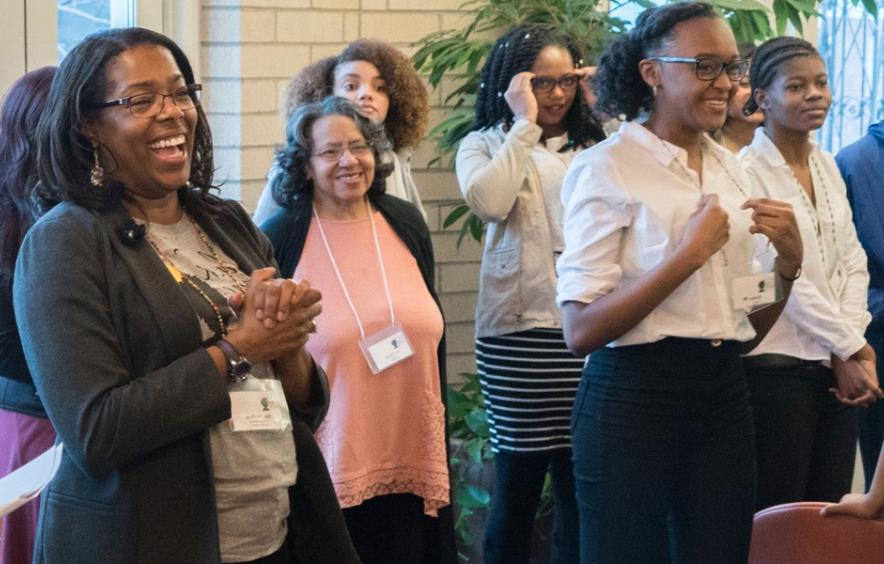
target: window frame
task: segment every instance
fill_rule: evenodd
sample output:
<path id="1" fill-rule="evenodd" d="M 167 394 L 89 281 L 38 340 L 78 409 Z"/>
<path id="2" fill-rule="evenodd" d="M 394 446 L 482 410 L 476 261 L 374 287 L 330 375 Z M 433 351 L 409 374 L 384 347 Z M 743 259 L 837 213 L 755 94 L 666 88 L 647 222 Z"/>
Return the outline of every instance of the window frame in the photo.
<path id="1" fill-rule="evenodd" d="M 10 32 L 0 35 L 0 52 L 4 53 L 4 63 L 0 72 L 0 93 L 5 92 L 18 77 L 27 72 L 46 65 L 57 65 L 57 0 L 11 0 L 9 10 Z M 149 28 L 169 36 L 179 43 L 188 55 L 199 80 L 200 0 L 111 0 L 111 12 L 112 26 L 134 25 Z"/>

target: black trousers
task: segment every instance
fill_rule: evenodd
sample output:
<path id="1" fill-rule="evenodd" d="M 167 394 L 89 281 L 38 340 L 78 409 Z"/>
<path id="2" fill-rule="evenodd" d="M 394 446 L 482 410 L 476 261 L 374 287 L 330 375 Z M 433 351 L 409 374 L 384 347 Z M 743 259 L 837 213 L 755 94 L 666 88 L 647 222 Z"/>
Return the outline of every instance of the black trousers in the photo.
<path id="1" fill-rule="evenodd" d="M 808 363 L 792 366 L 765 366 L 764 361 L 746 357 L 746 367 L 755 426 L 758 472 L 758 493 L 756 507 L 760 509 L 779 504 L 800 501 L 838 501 L 851 487 L 856 449 L 858 418 L 857 409 L 838 402 L 828 389 L 835 386 L 833 371 L 817 363 Z"/>
<path id="2" fill-rule="evenodd" d="M 755 487 L 754 441 L 747 389 L 738 343 L 669 338 L 650 344 L 601 349 L 590 354 L 574 407 L 572 443 L 580 524 L 580 564 L 745 564 L 749 551 Z"/>
<path id="3" fill-rule="evenodd" d="M 423 509 L 423 498 L 410 494 L 389 494 L 368 499 L 358 506 L 342 509 L 352 541 L 363 564 L 426 564 L 444 562 L 444 557 L 440 544 L 439 519 L 425 515 Z"/>
<path id="4" fill-rule="evenodd" d="M 546 474 L 550 472 L 554 505 L 554 521 L 552 537 L 551 564 L 576 564 L 579 554 L 579 533 L 575 491 L 570 449 L 534 455 L 509 453 L 501 451 L 495 454 L 496 478 L 483 546 L 484 564 L 526 564 L 530 562 L 532 534 L 537 510 Z"/>

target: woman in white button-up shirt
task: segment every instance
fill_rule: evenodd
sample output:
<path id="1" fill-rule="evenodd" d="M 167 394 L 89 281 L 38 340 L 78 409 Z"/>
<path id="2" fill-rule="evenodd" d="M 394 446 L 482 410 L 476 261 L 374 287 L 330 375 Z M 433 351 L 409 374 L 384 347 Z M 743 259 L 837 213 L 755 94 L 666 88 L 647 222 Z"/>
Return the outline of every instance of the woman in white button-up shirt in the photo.
<path id="1" fill-rule="evenodd" d="M 496 480 L 484 543 L 485 564 L 527 564 L 530 558 L 531 531 L 545 477 L 549 470 L 555 502 L 555 523 L 552 564 L 572 564 L 578 557 L 578 524 L 570 446 L 570 418 L 583 363 L 569 352 L 561 330 L 561 314 L 555 303 L 555 257 L 563 251 L 561 188 L 568 164 L 577 152 L 605 136 L 589 109 L 579 84 L 588 69 L 578 69 L 579 53 L 573 41 L 540 27 L 522 26 L 512 29 L 497 41 L 482 71 L 473 130 L 460 144 L 456 162 L 458 179 L 466 203 L 488 224 L 476 311 L 476 354 L 495 457 Z"/>
<path id="2" fill-rule="evenodd" d="M 573 351 L 589 356 L 575 404 L 572 441 L 581 531 L 581 563 L 746 563 L 755 495 L 754 442 L 746 381 L 739 354 L 763 337 L 783 308 L 773 290 L 778 286 L 785 295 L 800 272 L 803 249 L 790 205 L 761 197 L 734 157 L 704 133 L 722 127 L 733 83 L 745 75 L 747 63 L 739 58 L 733 34 L 707 3 L 676 3 L 644 11 L 631 31 L 606 49 L 593 83 L 601 112 L 627 118 L 618 133 L 574 158 L 563 187 L 566 249 L 559 262 L 558 302 L 562 305 L 565 336 Z M 643 125 L 633 121 L 644 107 L 649 117 Z M 761 262 L 773 263 L 768 274 L 761 271 Z"/>
<path id="3" fill-rule="evenodd" d="M 879 395 L 874 352 L 863 335 L 871 317 L 867 310 L 868 273 L 866 256 L 856 236 L 844 183 L 832 156 L 811 141 L 809 134 L 823 125 L 832 99 L 824 62 L 812 44 L 798 38 L 779 37 L 760 45 L 752 64 L 752 96 L 746 111 L 763 109 L 766 122 L 740 156 L 749 175 L 763 183 L 769 196 L 792 203 L 805 247 L 804 275 L 796 282 L 784 314 L 746 360 L 755 423 L 758 466 L 758 509 L 783 503 L 806 500 L 836 501 L 851 489 L 857 434 L 856 405 L 875 401 Z"/>

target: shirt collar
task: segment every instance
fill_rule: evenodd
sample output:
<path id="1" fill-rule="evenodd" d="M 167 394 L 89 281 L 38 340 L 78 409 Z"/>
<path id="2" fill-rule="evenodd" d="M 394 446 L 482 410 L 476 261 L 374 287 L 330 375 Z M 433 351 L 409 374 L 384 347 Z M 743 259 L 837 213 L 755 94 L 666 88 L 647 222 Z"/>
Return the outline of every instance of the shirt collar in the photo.
<path id="1" fill-rule="evenodd" d="M 773 167 L 788 166 L 782 154 L 775 144 L 765 131 L 763 126 L 759 126 L 755 131 L 753 140 L 751 146 L 757 154 L 763 157 Z M 809 142 L 811 146 L 809 157 L 815 155 L 819 150 L 818 144 L 810 137 Z"/>
<path id="2" fill-rule="evenodd" d="M 635 121 L 629 121 L 621 124 L 619 134 L 624 138 L 639 145 L 644 151 L 650 154 L 660 162 L 664 167 L 668 167 L 679 153 L 685 150 L 662 139 L 649 130 L 643 125 Z"/>

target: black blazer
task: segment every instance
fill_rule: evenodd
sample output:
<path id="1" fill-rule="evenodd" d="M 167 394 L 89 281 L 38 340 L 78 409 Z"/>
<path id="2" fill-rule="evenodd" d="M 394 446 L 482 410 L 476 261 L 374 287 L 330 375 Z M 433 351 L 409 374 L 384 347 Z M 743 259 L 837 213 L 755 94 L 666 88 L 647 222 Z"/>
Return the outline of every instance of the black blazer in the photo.
<path id="1" fill-rule="evenodd" d="M 34 560 L 39 563 L 217 563 L 220 559 L 210 451 L 206 430 L 230 417 L 230 402 L 224 383 L 203 346 L 196 315 L 157 255 L 144 240 L 127 241 L 119 232 L 131 220 L 122 205 L 103 213 L 64 202 L 33 225 L 22 246 L 15 275 L 14 303 L 25 353 L 35 384 L 66 451 L 58 474 L 41 499 L 41 514 Z M 298 483 L 290 490 L 291 506 L 289 540 L 301 561 L 335 564 L 357 562 L 326 467 L 310 431 L 319 424 L 327 406 L 327 383 L 321 370 L 315 384 L 316 405 L 304 413 L 291 409 L 299 468 Z M 274 265 L 271 246 L 237 203 L 214 199 L 223 211 L 216 216 L 193 213 L 205 233 L 248 274 L 256 268 Z"/>

